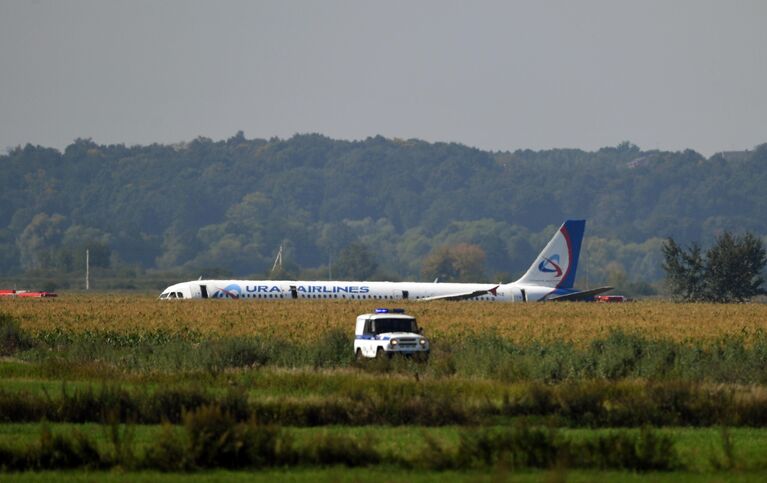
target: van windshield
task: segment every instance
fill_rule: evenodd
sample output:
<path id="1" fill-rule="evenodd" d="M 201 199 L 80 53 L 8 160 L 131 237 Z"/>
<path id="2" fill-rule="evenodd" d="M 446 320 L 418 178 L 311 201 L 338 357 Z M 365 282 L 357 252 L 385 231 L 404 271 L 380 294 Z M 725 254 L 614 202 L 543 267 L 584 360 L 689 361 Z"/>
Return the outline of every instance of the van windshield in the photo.
<path id="1" fill-rule="evenodd" d="M 417 325 L 415 319 L 393 319 L 379 318 L 371 321 L 371 331 L 376 335 L 384 333 L 395 332 L 417 332 Z"/>

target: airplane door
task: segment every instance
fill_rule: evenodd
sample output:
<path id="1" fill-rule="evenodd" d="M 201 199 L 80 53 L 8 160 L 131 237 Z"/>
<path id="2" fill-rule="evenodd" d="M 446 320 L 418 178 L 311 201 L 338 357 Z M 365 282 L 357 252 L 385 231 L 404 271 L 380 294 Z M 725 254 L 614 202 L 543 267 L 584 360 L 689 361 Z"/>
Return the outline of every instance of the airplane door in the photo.
<path id="1" fill-rule="evenodd" d="M 208 298 L 208 294 L 206 285 L 201 285 L 199 286 L 200 288 L 201 298 L 206 299 Z"/>
<path id="2" fill-rule="evenodd" d="M 291 285 L 290 288 L 290 290 L 291 298 L 296 299 L 298 298 L 297 288 L 295 285 Z"/>
<path id="3" fill-rule="evenodd" d="M 409 291 L 405 290 L 402 290 L 402 298 L 403 300 L 407 300 L 409 297 Z"/>
<path id="4" fill-rule="evenodd" d="M 523 302 L 527 302 L 527 295 L 525 289 L 521 289 L 520 291 L 521 291 L 522 300 Z"/>

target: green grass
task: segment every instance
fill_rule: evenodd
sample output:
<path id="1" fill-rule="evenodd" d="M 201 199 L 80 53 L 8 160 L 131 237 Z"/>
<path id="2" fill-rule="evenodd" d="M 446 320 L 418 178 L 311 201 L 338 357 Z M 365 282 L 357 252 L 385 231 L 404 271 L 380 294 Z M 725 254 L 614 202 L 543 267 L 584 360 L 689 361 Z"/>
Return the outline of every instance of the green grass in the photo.
<path id="1" fill-rule="evenodd" d="M 63 381 L 59 381 L 41 378 L 16 378 L 12 379 L 2 378 L 2 390 L 9 392 L 24 392 L 36 394 L 47 394 L 52 397 L 56 397 L 62 393 L 62 390 L 72 391 L 76 389 L 84 390 L 100 384 L 94 381 L 87 380 Z"/>
<path id="2" fill-rule="evenodd" d="M 43 423 L 21 423 L 19 424 L 0 424 L 0 445 L 19 446 L 36 443 L 39 439 Z M 74 424 L 70 423 L 44 423 L 55 433 L 65 433 L 75 429 L 92 438 L 102 449 L 110 445 L 109 426 L 93 423 Z M 126 430 L 132 433 L 133 442 L 139 451 L 151 444 L 163 428 L 159 425 L 119 425 L 120 434 L 125 434 Z"/>
<path id="3" fill-rule="evenodd" d="M 280 469 L 255 472 L 245 471 L 217 471 L 185 474 L 149 472 L 101 472 L 69 471 L 16 473 L 0 475 L 1 481 L 31 483 L 55 481 L 60 482 L 158 482 L 274 482 L 325 482 L 340 483 L 366 481 L 406 482 L 503 482 L 528 483 L 566 481 L 573 483 L 589 483 L 597 481 L 623 482 L 694 483 L 727 482 L 740 483 L 763 482 L 767 476 L 765 472 L 717 473 L 698 473 L 684 472 L 662 473 L 641 473 L 610 471 L 527 471 L 510 473 L 501 469 L 485 472 L 459 472 L 451 471 L 439 472 L 409 471 L 393 468 L 352 468 L 335 467 L 323 469 Z"/>
<path id="4" fill-rule="evenodd" d="M 661 339 L 612 328 L 608 333 L 584 345 L 559 339 L 552 340 L 531 338 L 515 342 L 493 330 L 433 339 L 434 348 L 428 366 L 398 361 L 366 364 L 369 373 L 391 372 L 436 377 L 458 375 L 468 378 L 476 377 L 508 382 L 535 381 L 550 383 L 596 379 L 617 380 L 637 378 L 659 381 L 679 381 L 755 384 L 767 383 L 767 374 L 762 370 L 767 344 L 767 333 L 761 330 L 726 335 L 707 341 L 690 339 L 683 341 Z M 0 354 L 39 364 L 48 375 L 62 378 L 88 374 L 112 377 L 125 373 L 142 374 L 198 372 L 220 373 L 248 367 L 297 368 L 347 368 L 353 365 L 352 339 L 349 330 L 338 328 L 321 331 L 315 337 L 295 340 L 269 326 L 263 333 L 239 336 L 223 335 L 205 337 L 198 331 L 137 330 L 91 329 L 80 332 L 59 327 L 49 331 L 27 332 L 17 321 L 6 316 L 7 348 L 0 346 Z M 24 372 L 28 370 L 17 366 L 5 372 Z"/>
<path id="5" fill-rule="evenodd" d="M 117 374 L 113 377 L 81 377 L 63 380 L 41 375 L 19 374 L 11 370 L 12 376 L 0 377 L 0 394 L 5 412 L 0 415 L 0 422 L 32 422 L 44 417 L 57 422 L 98 422 L 118 405 L 124 409 L 120 422 L 158 423 L 166 418 L 176 422 L 183 408 L 190 409 L 203 403 L 235 398 L 244 410 L 243 420 L 252 415 L 260 421 L 283 425 L 335 425 L 406 424 L 410 425 L 493 424 L 507 423 L 521 417 L 534 418 L 537 422 L 565 427 L 636 427 L 644 425 L 705 427 L 725 423 L 732 426 L 767 426 L 767 394 L 762 386 L 722 385 L 670 381 L 656 382 L 639 379 L 612 381 L 598 379 L 551 384 L 536 382 L 506 382 L 483 378 L 423 376 L 405 373 L 373 373 L 356 368 L 311 370 L 303 369 L 252 368 L 231 370 L 214 374 L 203 372 L 172 374 Z M 159 408 L 153 403 L 163 400 L 168 404 Z"/>
<path id="6" fill-rule="evenodd" d="M 340 339 L 327 352 L 308 350 L 293 361 L 275 352 L 265 366 L 249 362 L 270 346 L 255 341 L 165 340 L 158 336 L 148 341 L 124 335 L 107 344 L 99 334 L 75 337 L 71 343 L 62 338 L 65 348 L 41 345 L 0 360 L 0 388 L 6 393 L 28 393 L 46 404 L 77 392 L 97 393 L 93 398 L 69 398 L 80 412 L 38 412 L 30 421 L 36 421 L 40 414 L 58 421 L 99 421 L 99 411 L 118 399 L 98 396 L 102 386 L 125 392 L 141 408 L 161 398 L 163 389 L 199 391 L 217 401 L 229 393 L 247 395 L 242 407 L 260 408 L 261 414 L 298 415 L 275 420 L 289 434 L 297 449 L 321 446 L 322 435 L 349 436 L 359 441 L 372 440 L 384 463 L 371 468 L 287 468 L 253 472 L 200 471 L 188 474 L 166 474 L 150 472 L 89 472 L 85 471 L 0 474 L 0 481 L 267 481 L 563 481 L 715 481 L 767 481 L 767 423 L 764 386 L 754 384 L 765 380 L 762 361 L 767 349 L 767 336 L 760 336 L 754 345 L 745 345 L 737 338 L 722 340 L 715 350 L 700 351 L 692 344 L 654 340 L 617 333 L 586 347 L 548 343 L 512 344 L 490 335 L 468 339 L 450 351 L 437 352 L 428 366 L 398 360 L 359 365 L 336 358 L 347 342 Z M 406 470 L 397 465 L 428 447 L 427 440 L 437 440 L 443 448 L 455 450 L 475 422 L 498 429 L 523 420 L 535 425 L 558 425 L 560 437 L 582 443 L 618 430 L 606 426 L 636 426 L 648 420 L 660 425 L 698 424 L 702 427 L 655 427 L 658 434 L 671 437 L 681 470 L 664 473 L 573 471 L 527 471 L 510 473 L 502 467 L 480 472 Z M 0 424 L 0 445 L 22 447 L 39 443 L 42 423 Z M 77 430 L 108 452 L 112 444 L 108 425 L 63 423 L 47 424 L 55 434 L 69 434 Z M 129 437 L 138 457 L 160 437 L 163 425 L 119 425 L 121 437 Z M 456 419 L 417 419 L 415 424 L 447 424 L 439 427 L 370 425 L 402 422 L 401 413 L 414 414 L 436 408 L 440 415 L 451 408 L 445 401 L 457 401 Z M 383 418 L 349 419 L 354 426 L 341 426 L 346 419 L 299 417 L 305 414 L 354 414 L 362 408 Z M 731 406 L 739 419 L 717 419 L 715 409 Z M 711 425 L 723 420 L 741 425 L 725 430 Z M 326 424 L 318 427 L 290 427 L 285 424 Z M 244 411 L 241 421 L 257 413 Z M 678 412 L 677 419 L 658 416 Z M 709 367 L 718 374 L 704 377 Z M 172 428 L 186 436 L 181 425 Z M 760 424 L 765 428 L 750 428 L 747 424 Z M 461 413 L 478 416 L 460 419 Z M 21 397 L 17 407 L 27 407 Z M 738 386 L 732 380 L 751 383 Z M 638 428 L 620 431 L 640 432 Z"/>
<path id="7" fill-rule="evenodd" d="M 670 428 L 658 428 L 658 433 L 670 435 L 674 438 L 676 450 L 683 466 L 689 470 L 700 472 L 707 472 L 715 470 L 711 462 L 718 461 L 725 465 L 726 461 L 723 449 L 721 428 L 701 428 L 674 427 Z M 767 469 L 767 429 L 759 428 L 728 428 L 734 452 L 734 469 Z M 595 434 L 610 430 L 566 429 L 562 433 L 575 440 L 584 439 Z"/>
<path id="8" fill-rule="evenodd" d="M 347 368 L 314 370 L 309 368 L 291 369 L 270 368 L 266 369 L 236 369 L 217 374 L 201 371 L 141 374 L 129 373 L 99 372 L 84 373 L 73 370 L 52 376 L 36 365 L 20 363 L 13 361 L 0 361 L 0 375 L 1 387 L 7 391 L 26 391 L 32 393 L 47 391 L 52 395 L 60 394 L 63 385 L 69 389 L 93 387 L 97 388 L 104 383 L 117 384 L 126 389 L 138 386 L 149 389 L 168 384 L 191 383 L 201 385 L 214 392 L 236 386 L 245 387 L 251 397 L 261 398 L 266 397 L 313 398 L 323 396 L 356 395 L 363 389 L 381 389 L 413 384 L 416 380 L 415 372 L 376 373 L 353 367 Z M 419 382 L 430 390 L 460 394 L 462 399 L 500 401 L 505 394 L 523 393 L 526 383 L 515 384 L 480 378 L 443 378 L 419 374 Z"/>
<path id="9" fill-rule="evenodd" d="M 330 426 L 317 428 L 285 428 L 295 439 L 298 445 L 310 444 L 313 437 L 321 433 L 347 435 L 360 439 L 371 437 L 375 440 L 377 449 L 383 453 L 404 457 L 423 448 L 425 435 L 435 438 L 448 447 L 456 447 L 459 441 L 459 432 L 467 428 L 459 426 L 437 427 L 413 427 L 367 426 L 360 427 Z M 710 472 L 717 469 L 711 462 L 728 463 L 723 450 L 721 428 L 673 428 L 659 428 L 658 433 L 672 436 L 675 441 L 675 447 L 683 467 L 693 472 Z M 734 456 L 734 469 L 745 470 L 767 469 L 767 429 L 747 428 L 729 428 Z M 32 444 L 39 440 L 42 423 L 0 424 L 0 445 L 21 445 Z M 111 445 L 108 427 L 93 423 L 80 424 L 62 423 L 55 424 L 47 423 L 49 428 L 55 433 L 63 433 L 76 429 L 89 436 L 103 449 Z M 162 431 L 161 425 L 132 425 L 128 428 L 137 452 L 142 453 Z M 574 441 L 584 440 L 614 430 L 610 429 L 562 429 L 563 436 Z M 120 432 L 125 435 L 126 425 L 120 425 Z M 182 428 L 175 426 L 179 432 Z"/>

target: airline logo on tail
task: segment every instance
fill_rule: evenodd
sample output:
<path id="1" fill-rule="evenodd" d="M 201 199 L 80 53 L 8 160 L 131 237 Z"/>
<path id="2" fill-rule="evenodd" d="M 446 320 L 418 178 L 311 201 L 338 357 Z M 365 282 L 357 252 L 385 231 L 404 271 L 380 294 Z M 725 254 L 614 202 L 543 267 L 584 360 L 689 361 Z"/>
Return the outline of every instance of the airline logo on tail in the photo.
<path id="1" fill-rule="evenodd" d="M 516 283 L 555 288 L 573 288 L 581 243 L 585 226 L 585 220 L 567 220 L 560 228 L 545 247 L 525 274 Z"/>
<path id="2" fill-rule="evenodd" d="M 549 273 L 556 273 L 555 277 L 561 277 L 563 272 L 560 266 L 560 258 L 558 254 L 555 254 L 547 258 L 545 256 L 538 266 L 538 270 L 542 272 Z"/>

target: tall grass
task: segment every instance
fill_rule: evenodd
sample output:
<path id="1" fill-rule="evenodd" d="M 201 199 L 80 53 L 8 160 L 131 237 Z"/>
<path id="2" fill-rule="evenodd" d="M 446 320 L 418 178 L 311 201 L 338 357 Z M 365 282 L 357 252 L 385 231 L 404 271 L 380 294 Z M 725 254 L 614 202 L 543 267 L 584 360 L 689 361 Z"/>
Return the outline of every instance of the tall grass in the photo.
<path id="1" fill-rule="evenodd" d="M 559 426 L 586 427 L 697 426 L 767 426 L 767 395 L 758 388 L 718 386 L 675 382 L 661 383 L 592 381 L 551 385 L 534 382 L 516 386 L 501 399 L 462 397 L 459 389 L 463 383 L 444 380 L 425 385 L 415 381 L 399 381 L 378 385 L 366 385 L 364 380 L 351 375 L 350 382 L 358 381 L 358 388 L 341 390 L 334 394 L 299 398 L 249 395 L 236 387 L 223 392 L 199 386 L 163 385 L 151 391 L 141 387 L 129 389 L 111 385 L 64 390 L 59 394 L 0 390 L 0 422 L 8 423 L 46 420 L 54 422 L 119 422 L 155 424 L 164 422 L 181 423 L 184 413 L 215 404 L 237 421 L 253 420 L 261 424 L 298 426 L 347 425 L 406 425 L 429 426 L 486 424 L 530 418 Z"/>
<path id="2" fill-rule="evenodd" d="M 428 365 L 396 361 L 353 364 L 352 335 L 337 329 L 330 330 L 310 340 L 299 342 L 281 336 L 205 337 L 194 331 L 171 333 L 165 331 L 132 333 L 89 331 L 79 333 L 60 330 L 31 334 L 17 327 L 10 331 L 15 356 L 47 366 L 51 377 L 65 377 L 67 371 L 96 366 L 122 373 L 172 373 L 198 371 L 216 374 L 235 368 L 245 369 L 267 367 L 298 368 L 333 368 L 356 367 L 372 373 L 400 372 L 432 377 L 464 376 L 485 378 L 510 382 L 523 381 L 563 382 L 586 379 L 620 380 L 628 378 L 750 384 L 767 384 L 767 332 L 741 333 L 705 342 L 699 341 L 677 342 L 614 330 L 584 346 L 564 341 L 547 342 L 531 339 L 524 343 L 516 343 L 495 333 L 471 334 L 453 342 L 437 337 L 432 338 L 432 356 Z"/>
<path id="3" fill-rule="evenodd" d="M 33 346 L 32 339 L 26 331 L 22 330 L 19 321 L 7 314 L 0 313 L 0 356 L 6 356 L 13 355 L 20 351 L 28 350 Z"/>
<path id="4" fill-rule="evenodd" d="M 165 471 L 192 471 L 218 468 L 237 469 L 247 468 L 254 469 L 284 465 L 317 466 L 342 465 L 353 467 L 382 464 L 431 469 L 481 469 L 499 466 L 516 469 L 562 467 L 631 469 L 639 471 L 676 469 L 679 465 L 671 439 L 646 428 L 639 432 L 614 431 L 576 441 L 566 439 L 553 429 L 521 425 L 499 429 L 466 429 L 459 433 L 460 443 L 457 448 L 449 448 L 430 438 L 425 448 L 415 446 L 407 456 L 380 451 L 374 438 L 356 438 L 341 434 L 320 432 L 300 445 L 296 445 L 290 435 L 278 427 L 260 424 L 253 420 L 239 421 L 217 405 L 207 405 L 185 413 L 182 433 L 167 425 L 142 455 L 137 455 L 128 440 L 113 444 L 113 448 L 100 449 L 93 440 L 76 430 L 66 433 L 54 434 L 44 425 L 38 442 L 27 446 L 0 447 L 0 470 L 97 469 L 120 467 L 127 469 L 151 469 Z"/>

